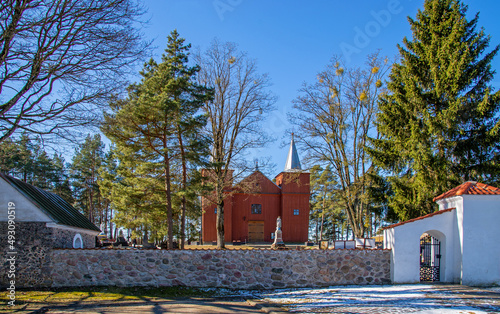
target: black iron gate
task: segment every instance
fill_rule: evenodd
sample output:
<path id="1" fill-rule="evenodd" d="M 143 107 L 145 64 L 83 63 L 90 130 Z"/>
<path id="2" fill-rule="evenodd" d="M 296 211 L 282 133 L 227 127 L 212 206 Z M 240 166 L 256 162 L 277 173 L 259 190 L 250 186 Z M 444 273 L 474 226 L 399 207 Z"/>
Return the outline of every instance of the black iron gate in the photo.
<path id="1" fill-rule="evenodd" d="M 440 241 L 436 238 L 429 235 L 426 235 L 420 239 L 420 281 L 424 281 L 431 282 L 440 281 L 440 261 L 441 257 L 440 246 Z"/>

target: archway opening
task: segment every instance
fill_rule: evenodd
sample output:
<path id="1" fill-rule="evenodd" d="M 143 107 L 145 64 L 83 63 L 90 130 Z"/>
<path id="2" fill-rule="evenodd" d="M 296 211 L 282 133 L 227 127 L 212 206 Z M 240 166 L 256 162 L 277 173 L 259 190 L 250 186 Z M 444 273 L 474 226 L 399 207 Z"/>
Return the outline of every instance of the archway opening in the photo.
<path id="1" fill-rule="evenodd" d="M 73 242 L 73 248 L 83 248 L 83 241 L 81 236 L 78 232 L 74 237 Z"/>
<path id="2" fill-rule="evenodd" d="M 429 231 L 422 234 L 420 238 L 420 282 L 437 282 L 442 281 L 444 270 L 443 266 L 444 264 L 444 252 L 445 238 L 444 234 L 435 230 Z"/>

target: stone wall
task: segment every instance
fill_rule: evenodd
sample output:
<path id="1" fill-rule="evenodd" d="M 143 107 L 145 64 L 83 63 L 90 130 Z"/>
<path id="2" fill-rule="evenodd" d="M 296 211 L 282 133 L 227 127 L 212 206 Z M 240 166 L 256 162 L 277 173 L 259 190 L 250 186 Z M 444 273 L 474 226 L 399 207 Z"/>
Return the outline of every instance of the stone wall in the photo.
<path id="1" fill-rule="evenodd" d="M 302 287 L 318 287 L 336 285 L 361 284 L 390 284 L 390 250 L 285 250 L 281 251 L 261 250 L 168 250 L 70 249 L 52 251 L 52 266 L 50 276 L 53 281 L 51 287 L 76 286 L 167 286 L 220 287 L 235 289 L 260 289 Z"/>
<path id="2" fill-rule="evenodd" d="M 81 236 L 84 248 L 95 248 L 95 236 L 87 233 L 61 229 L 57 228 L 52 228 L 53 232 L 53 242 L 54 240 L 53 248 L 73 248 L 73 239 L 78 232 Z"/>
<path id="3" fill-rule="evenodd" d="M 12 254 L 8 244 L 8 222 L 0 222 L 0 264 L 2 270 L 8 270 L 0 272 L 0 287 L 6 287 L 11 280 L 15 280 L 17 287 L 32 287 L 51 286 L 52 282 L 52 278 L 50 273 L 52 269 L 52 252 L 53 248 L 72 248 L 74 235 L 79 232 L 74 231 L 47 227 L 45 222 L 16 222 L 15 227 L 15 237 L 14 248 L 15 254 Z M 84 247 L 89 248 L 95 248 L 95 236 L 82 232 L 81 235 Z M 9 277 L 12 273 L 16 277 Z M 12 266 L 12 272 L 10 272 Z"/>
<path id="4" fill-rule="evenodd" d="M 51 277 L 50 273 L 52 245 L 53 239 L 52 229 L 46 227 L 45 222 L 26 222 L 16 223 L 15 234 L 15 241 L 14 246 L 16 254 L 6 254 L 11 251 L 8 244 L 8 226 L 7 222 L 0 222 L 0 257 L 2 269 L 0 276 L 0 286 L 5 287 L 13 279 L 16 283 L 16 287 L 33 286 L 47 286 L 51 284 Z M 16 277 L 8 277 L 12 265 L 12 272 Z M 11 266 L 10 260 L 15 257 L 14 262 Z"/>

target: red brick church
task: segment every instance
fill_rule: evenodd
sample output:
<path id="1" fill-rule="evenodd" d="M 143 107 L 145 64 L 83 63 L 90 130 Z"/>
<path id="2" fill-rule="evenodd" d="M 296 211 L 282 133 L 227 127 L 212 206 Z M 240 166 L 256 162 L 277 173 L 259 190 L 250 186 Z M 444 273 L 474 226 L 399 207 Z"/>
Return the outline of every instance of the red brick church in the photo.
<path id="1" fill-rule="evenodd" d="M 309 173 L 301 171 L 301 166 L 292 134 L 292 139 L 284 171 L 277 175 L 274 183 L 256 168 L 254 172 L 243 180 L 239 184 L 233 185 L 224 200 L 224 214 L 225 242 L 237 241 L 255 243 L 264 242 L 273 243 L 277 217 L 280 216 L 282 220 L 282 236 L 284 242 L 292 243 L 304 242 L 308 240 L 310 183 Z M 216 206 L 202 198 L 202 236 L 205 243 L 217 240 L 216 229 Z M 252 192 L 243 192 L 239 185 L 253 186 Z"/>

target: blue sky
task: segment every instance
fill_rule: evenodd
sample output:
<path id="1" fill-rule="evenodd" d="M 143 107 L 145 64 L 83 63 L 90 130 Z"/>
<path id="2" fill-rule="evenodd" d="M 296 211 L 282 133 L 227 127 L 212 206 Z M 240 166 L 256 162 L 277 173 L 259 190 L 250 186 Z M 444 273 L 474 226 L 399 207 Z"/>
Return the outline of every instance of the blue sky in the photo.
<path id="1" fill-rule="evenodd" d="M 283 169 L 288 149 L 289 138 L 285 136 L 285 131 L 294 127 L 288 123 L 286 114 L 292 110 L 292 102 L 303 82 L 311 82 L 315 80 L 316 74 L 324 68 L 334 54 L 343 55 L 350 66 L 361 66 L 367 55 L 381 49 L 381 54 L 392 59 L 397 55 L 397 44 L 402 42 L 403 36 L 412 37 L 407 16 L 415 17 L 418 9 L 423 7 L 423 0 L 360 0 L 356 1 L 322 0 L 309 1 L 301 0 L 145 0 L 144 4 L 148 10 L 149 23 L 144 32 L 145 37 L 153 41 L 154 49 L 153 57 L 158 60 L 166 46 L 166 38 L 173 29 L 177 29 L 181 36 L 195 47 L 206 48 L 214 37 L 237 43 L 242 51 L 248 52 L 249 57 L 256 59 L 261 73 L 268 73 L 273 83 L 272 90 L 278 97 L 277 110 L 273 112 L 265 125 L 268 132 L 276 137 L 277 141 L 266 148 L 252 150 L 250 158 L 259 155 L 271 156 L 276 168 L 271 175 L 275 175 Z M 500 32 L 498 18 L 500 11 L 500 1 L 468 1 L 470 17 L 480 11 L 479 23 L 491 37 L 491 46 L 500 44 Z M 500 70 L 500 55 L 493 62 L 493 69 Z M 500 88 L 500 76 L 496 75 L 493 85 L 496 89 Z"/>

